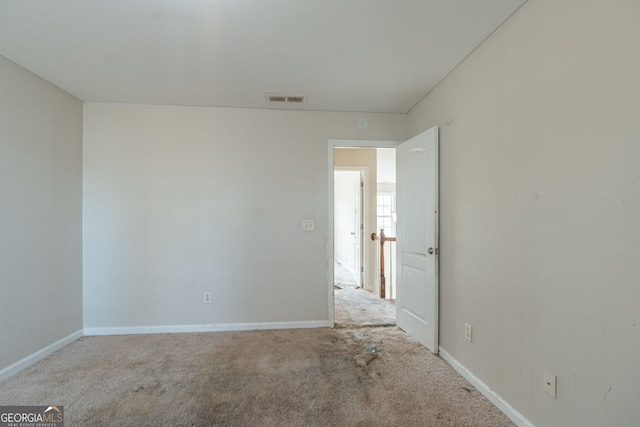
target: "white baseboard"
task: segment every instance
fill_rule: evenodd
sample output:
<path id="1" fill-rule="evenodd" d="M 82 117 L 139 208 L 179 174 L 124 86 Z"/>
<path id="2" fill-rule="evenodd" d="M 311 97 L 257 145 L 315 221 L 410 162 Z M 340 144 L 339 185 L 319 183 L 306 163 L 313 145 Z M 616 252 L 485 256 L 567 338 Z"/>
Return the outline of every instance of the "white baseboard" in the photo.
<path id="1" fill-rule="evenodd" d="M 150 326 L 112 327 L 84 328 L 84 336 L 116 335 L 139 334 L 174 333 L 207 332 L 234 331 L 257 330 L 284 329 L 317 328 L 324 328 L 332 326 L 330 321 L 308 321 L 306 322 L 277 322 L 255 323 L 238 323 L 216 324 L 190 325 L 172 325 Z"/>
<path id="2" fill-rule="evenodd" d="M 33 364 L 39 361 L 63 347 L 83 336 L 83 330 L 79 330 L 66 337 L 61 339 L 38 351 L 1 370 L 0 371 L 0 381 L 6 379 Z"/>
<path id="3" fill-rule="evenodd" d="M 482 381 L 441 347 L 439 347 L 439 356 L 448 363 L 499 409 L 506 415 L 516 424 L 521 427 L 534 427 L 533 423 L 532 423 L 508 403 L 500 396 L 492 390 Z"/>

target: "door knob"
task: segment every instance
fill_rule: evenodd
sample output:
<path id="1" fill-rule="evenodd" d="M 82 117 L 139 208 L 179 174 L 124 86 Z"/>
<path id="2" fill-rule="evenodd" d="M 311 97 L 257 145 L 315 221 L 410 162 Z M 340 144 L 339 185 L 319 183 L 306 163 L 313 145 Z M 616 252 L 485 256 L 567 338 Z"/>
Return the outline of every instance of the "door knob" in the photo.
<path id="1" fill-rule="evenodd" d="M 433 248 L 429 248 L 427 252 L 430 254 L 433 254 L 434 252 Z"/>

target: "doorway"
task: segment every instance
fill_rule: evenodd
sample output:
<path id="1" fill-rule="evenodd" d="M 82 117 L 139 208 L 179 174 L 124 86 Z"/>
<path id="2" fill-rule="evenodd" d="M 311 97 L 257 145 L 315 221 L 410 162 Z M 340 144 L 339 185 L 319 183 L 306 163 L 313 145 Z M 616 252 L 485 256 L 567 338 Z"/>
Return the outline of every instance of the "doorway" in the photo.
<path id="1" fill-rule="evenodd" d="M 336 327 L 336 311 L 334 305 L 336 298 L 334 286 L 334 168 L 336 164 L 334 156 L 337 149 L 346 147 L 361 148 L 396 148 L 397 188 L 397 251 L 398 279 L 396 309 L 398 326 L 417 339 L 434 353 L 438 354 L 439 281 L 438 277 L 439 247 L 438 219 L 439 215 L 439 165 L 439 130 L 436 125 L 402 143 L 377 141 L 329 140 L 328 149 L 329 211 L 327 256 L 329 273 L 328 277 L 329 285 L 329 315 Z M 371 270 L 371 265 L 365 265 L 365 288 L 372 285 L 366 278 L 366 272 Z M 362 234 L 366 235 L 371 231 L 366 229 Z"/>
<path id="2" fill-rule="evenodd" d="M 388 164 L 383 168 L 378 164 L 380 147 L 379 141 L 373 145 L 363 146 L 361 140 L 355 147 L 350 140 L 347 144 L 333 147 L 333 181 L 330 186 L 333 191 L 331 211 L 333 215 L 332 238 L 333 256 L 332 293 L 334 326 L 339 327 L 380 326 L 395 325 L 395 306 L 389 292 L 381 298 L 380 261 L 380 246 L 378 240 L 372 240 L 371 234 L 378 234 L 381 227 L 390 219 L 382 216 L 380 201 L 381 185 L 385 194 L 384 201 L 392 194 L 395 177 L 395 157 L 385 156 Z M 395 153 L 395 148 L 388 143 L 383 143 L 385 151 Z M 387 236 L 392 237 L 392 231 L 387 227 Z M 391 258 L 387 252 L 387 269 Z M 390 241 L 385 246 L 390 250 Z"/>

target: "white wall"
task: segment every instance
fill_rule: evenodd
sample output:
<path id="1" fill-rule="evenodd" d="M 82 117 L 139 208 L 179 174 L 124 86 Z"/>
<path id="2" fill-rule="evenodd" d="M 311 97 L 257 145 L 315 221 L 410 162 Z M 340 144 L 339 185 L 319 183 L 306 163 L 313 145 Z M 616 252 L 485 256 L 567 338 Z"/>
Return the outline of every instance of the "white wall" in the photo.
<path id="1" fill-rule="evenodd" d="M 0 57 L 0 210 L 0 371 L 28 356 L 82 329 L 82 255 L 81 251 L 82 127 L 82 102 L 2 57 Z"/>
<path id="2" fill-rule="evenodd" d="M 377 183 L 396 183 L 396 148 L 376 148 L 377 156 L 376 155 L 377 166 Z"/>
<path id="3" fill-rule="evenodd" d="M 448 352 L 537 426 L 636 426 L 640 419 L 640 295 L 638 251 L 640 244 L 640 35 L 640 1 L 565 0 L 530 0 L 522 8 L 409 113 L 409 135 L 414 135 L 434 125 L 440 126 L 441 239 L 440 276 L 441 346 Z M 557 401 L 542 392 L 543 367 L 558 375 Z M 464 321 L 473 325 L 473 344 L 464 341 Z"/>
<path id="4" fill-rule="evenodd" d="M 398 115 L 337 113 L 219 108 L 85 104 L 84 111 L 84 316 L 85 328 L 273 322 L 328 322 L 328 262 L 327 255 L 328 139 L 402 139 L 406 132 L 406 116 Z M 315 232 L 302 232 L 302 219 L 315 219 Z M 211 305 L 202 303 L 205 290 L 214 293 Z M 370 123 L 366 130 L 359 129 L 356 122 L 363 117 Z"/>

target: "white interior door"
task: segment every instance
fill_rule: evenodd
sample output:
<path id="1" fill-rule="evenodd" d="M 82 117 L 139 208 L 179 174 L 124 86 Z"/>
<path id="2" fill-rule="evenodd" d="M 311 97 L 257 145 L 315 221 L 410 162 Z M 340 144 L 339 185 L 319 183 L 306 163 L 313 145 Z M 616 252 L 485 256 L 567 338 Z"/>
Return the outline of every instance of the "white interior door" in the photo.
<path id="1" fill-rule="evenodd" d="M 363 261 L 361 243 L 363 227 L 363 195 L 362 193 L 364 184 L 361 171 L 359 173 L 359 178 L 357 183 L 354 187 L 354 218 L 353 220 L 354 252 L 353 256 L 356 276 L 357 276 L 358 286 L 362 286 L 363 282 Z"/>
<path id="2" fill-rule="evenodd" d="M 399 145 L 396 151 L 397 195 L 397 237 L 396 248 L 398 284 L 397 289 L 396 314 L 398 326 L 425 345 L 428 349 L 437 354 L 438 350 L 438 128 L 434 127 Z"/>

